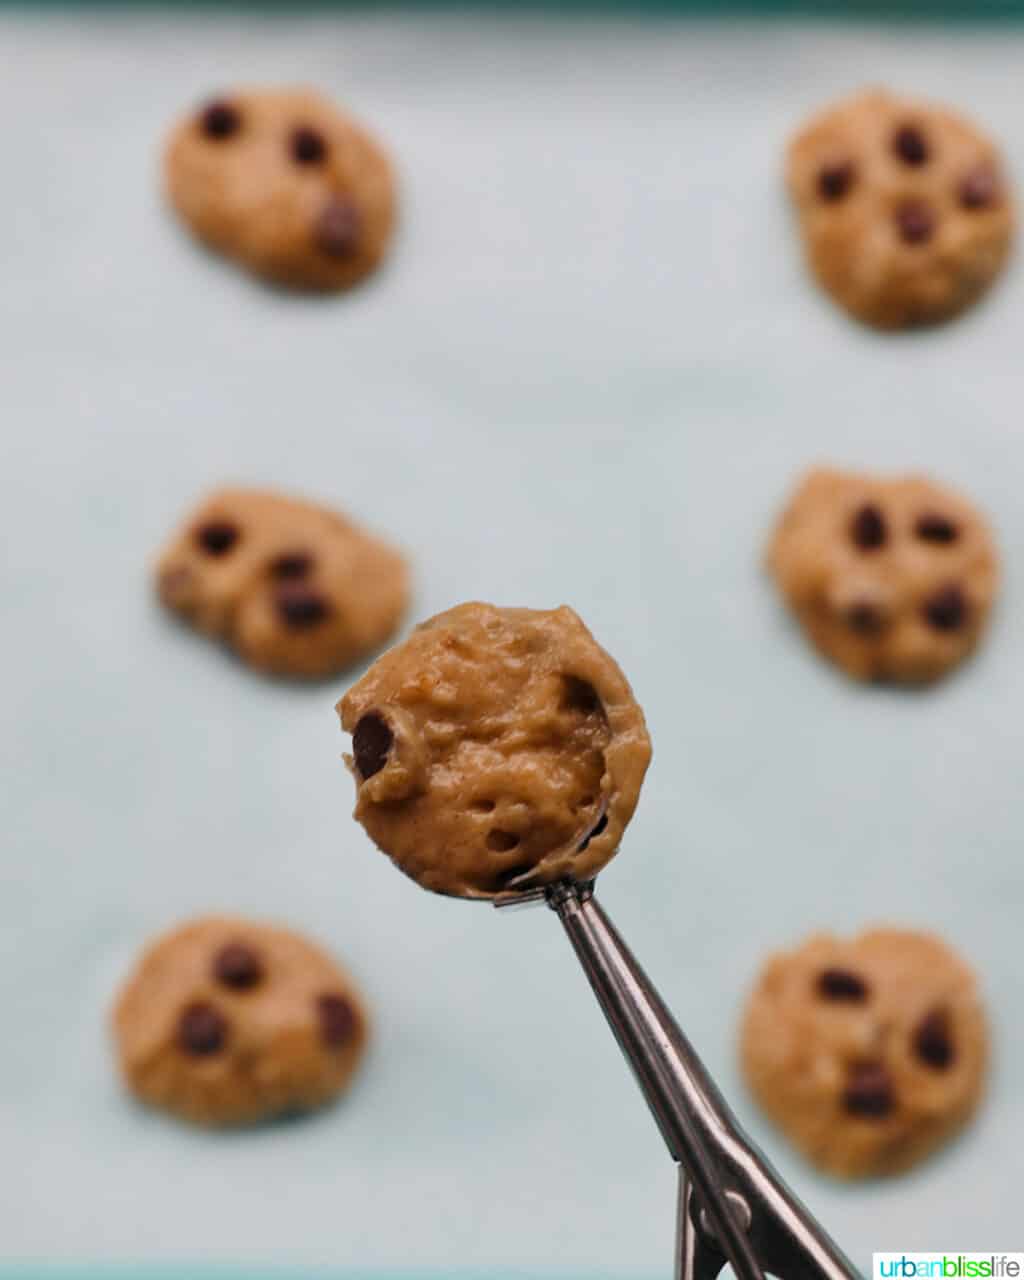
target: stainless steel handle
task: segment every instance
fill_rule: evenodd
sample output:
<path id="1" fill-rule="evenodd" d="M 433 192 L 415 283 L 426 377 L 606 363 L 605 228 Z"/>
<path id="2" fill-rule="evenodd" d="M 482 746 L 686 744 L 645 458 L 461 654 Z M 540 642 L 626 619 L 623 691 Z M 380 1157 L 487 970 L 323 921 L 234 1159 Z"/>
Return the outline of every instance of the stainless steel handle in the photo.
<path id="1" fill-rule="evenodd" d="M 767 1271 L 783 1280 L 823 1277 L 827 1280 L 855 1280 L 859 1274 L 744 1134 L 693 1048 L 642 969 L 588 889 L 566 884 L 548 891 L 548 901 L 562 923 L 622 1051 L 634 1073 L 671 1154 L 681 1168 L 677 1270 L 678 1280 L 711 1280 L 728 1260 L 739 1280 L 762 1280 Z"/>

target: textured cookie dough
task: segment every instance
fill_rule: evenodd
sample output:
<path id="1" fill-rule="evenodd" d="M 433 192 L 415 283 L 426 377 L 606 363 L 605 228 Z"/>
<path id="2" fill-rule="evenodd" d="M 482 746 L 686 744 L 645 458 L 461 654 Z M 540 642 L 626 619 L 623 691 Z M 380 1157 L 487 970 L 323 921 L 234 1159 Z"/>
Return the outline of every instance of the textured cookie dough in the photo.
<path id="1" fill-rule="evenodd" d="M 329 509 L 269 492 L 226 489 L 212 495 L 188 519 L 159 559 L 156 575 L 158 593 L 163 603 L 202 631 L 231 645 L 249 665 L 277 674 L 317 678 L 345 669 L 383 644 L 395 630 L 408 600 L 408 576 L 403 556 Z"/>
<path id="2" fill-rule="evenodd" d="M 144 1102 L 195 1123 L 214 1126 L 246 1124 L 319 1107 L 344 1091 L 361 1058 L 367 1035 L 367 1018 L 350 979 L 322 950 L 291 931 L 239 919 L 211 917 L 190 922 L 157 940 L 146 950 L 115 1005 L 114 1030 L 121 1072 L 129 1089 Z"/>
<path id="3" fill-rule="evenodd" d="M 741 1057 L 746 1080 L 763 1109 L 800 1150 L 819 1167 L 838 1176 L 857 1177 L 898 1172 L 918 1162 L 960 1128 L 971 1115 L 981 1095 L 987 1064 L 988 1040 L 985 1017 L 972 972 L 955 953 L 934 935 L 880 927 L 849 941 L 818 934 L 793 951 L 773 956 L 767 963 L 750 998 L 742 1028 Z"/>
<path id="4" fill-rule="evenodd" d="M 998 560 L 989 527 L 980 513 L 960 495 L 918 475 L 887 477 L 820 469 L 809 472 L 783 512 L 770 543 L 766 563 L 815 647 L 855 678 L 910 683 L 930 682 L 946 673 L 973 650 L 984 631 L 998 583 Z"/>
<path id="5" fill-rule="evenodd" d="M 378 267 L 388 247 L 395 217 L 394 184 L 388 158 L 366 131 L 317 92 L 306 89 L 279 90 L 244 89 L 215 98 L 175 127 L 165 151 L 165 181 L 169 201 L 199 239 L 268 280 L 305 289 L 336 290 L 351 286 Z"/>
<path id="6" fill-rule="evenodd" d="M 997 275 L 1006 258 L 1013 234 L 1013 202 L 995 145 L 959 115 L 941 107 L 901 99 L 878 89 L 845 100 L 816 117 L 790 144 L 787 167 L 788 186 L 800 220 L 808 262 L 820 282 L 839 304 L 864 322 L 886 330 L 935 322 L 951 317 L 979 297 Z"/>
<path id="7" fill-rule="evenodd" d="M 343 726 L 353 737 L 353 755 L 345 757 L 358 785 L 355 815 L 381 850 L 423 887 L 449 895 L 484 899 L 569 878 L 584 882 L 594 877 L 612 858 L 636 806 L 651 750 L 643 715 L 622 672 L 569 607 L 543 611 L 469 603 L 441 614 L 420 625 L 406 642 L 384 654 L 338 704 Z"/>

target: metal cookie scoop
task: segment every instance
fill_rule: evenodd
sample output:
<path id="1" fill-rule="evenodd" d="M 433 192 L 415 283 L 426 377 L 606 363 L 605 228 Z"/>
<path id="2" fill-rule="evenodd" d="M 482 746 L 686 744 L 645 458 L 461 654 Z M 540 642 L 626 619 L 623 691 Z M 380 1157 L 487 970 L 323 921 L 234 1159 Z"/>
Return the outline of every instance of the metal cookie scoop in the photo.
<path id="1" fill-rule="evenodd" d="M 859 1273 L 745 1135 L 697 1054 L 593 895 L 593 886 L 564 882 L 550 888 L 504 897 L 494 905 L 501 907 L 546 902 L 559 917 L 618 1042 L 633 1071 L 679 1171 L 678 1217 L 675 1280 L 713 1280 L 728 1261 L 739 1280 L 763 1280 L 768 1273 L 783 1280 L 853 1280 Z"/>

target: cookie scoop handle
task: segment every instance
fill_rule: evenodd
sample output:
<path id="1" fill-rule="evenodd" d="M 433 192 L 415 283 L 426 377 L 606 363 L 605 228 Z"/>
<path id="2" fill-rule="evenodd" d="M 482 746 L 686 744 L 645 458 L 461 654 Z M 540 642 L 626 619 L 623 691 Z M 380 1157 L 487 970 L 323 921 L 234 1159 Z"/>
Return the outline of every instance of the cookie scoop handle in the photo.
<path id="1" fill-rule="evenodd" d="M 739 1280 L 762 1280 L 767 1272 L 784 1280 L 856 1280 L 857 1271 L 743 1132 L 703 1063 L 588 887 L 562 883 L 547 892 L 548 903 L 560 919 L 622 1051 L 630 1065 L 680 1173 L 676 1280 L 713 1280 L 728 1261 Z"/>

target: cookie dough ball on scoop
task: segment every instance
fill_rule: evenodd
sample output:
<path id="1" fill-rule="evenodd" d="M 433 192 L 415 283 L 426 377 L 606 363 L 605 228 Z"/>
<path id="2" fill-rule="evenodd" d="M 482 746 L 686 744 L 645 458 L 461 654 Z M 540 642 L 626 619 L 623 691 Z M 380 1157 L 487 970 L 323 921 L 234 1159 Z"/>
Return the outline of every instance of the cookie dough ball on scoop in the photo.
<path id="1" fill-rule="evenodd" d="M 741 1037 L 742 1066 L 752 1092 L 773 1121 L 812 1162 L 827 1172 L 849 1178 L 900 1172 L 921 1160 L 967 1123 L 982 1093 L 989 1053 L 986 1019 L 973 972 L 953 950 L 932 934 L 879 927 L 850 940 L 817 934 L 792 951 L 770 957 L 748 1002 Z"/>
<path id="2" fill-rule="evenodd" d="M 190 1122 L 210 1126 L 244 1125 L 319 1107 L 344 1092 L 361 1060 L 367 1036 L 367 1018 L 354 985 L 338 964 L 320 948 L 290 930 L 236 918 L 208 917 L 188 922 L 156 940 L 144 953 L 117 1000 L 113 1022 L 120 1068 L 127 1086 L 141 1101 Z"/>
<path id="3" fill-rule="evenodd" d="M 407 641 L 383 655 L 338 704 L 344 729 L 353 735 L 353 753 L 346 758 L 358 786 L 355 815 L 381 850 L 423 887 L 448 895 L 485 899 L 566 879 L 591 880 L 612 858 L 635 808 L 652 751 L 643 715 L 622 672 L 569 607 L 543 611 L 468 602 L 419 625 Z"/>

